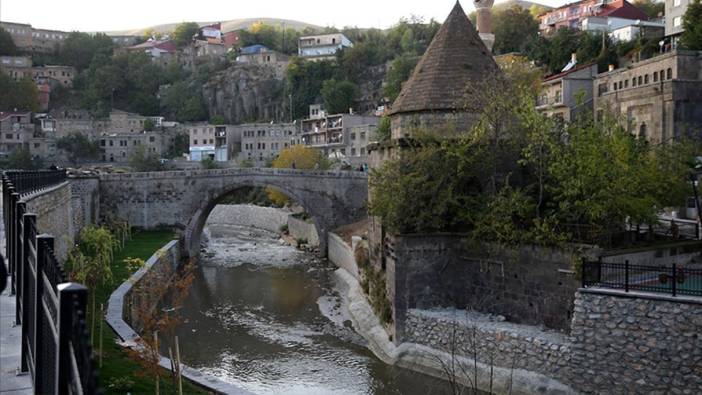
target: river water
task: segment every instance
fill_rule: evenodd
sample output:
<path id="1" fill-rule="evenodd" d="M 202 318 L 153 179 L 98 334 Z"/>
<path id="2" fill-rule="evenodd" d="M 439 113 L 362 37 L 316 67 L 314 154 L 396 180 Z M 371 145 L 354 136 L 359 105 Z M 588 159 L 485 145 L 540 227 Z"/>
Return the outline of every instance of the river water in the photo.
<path id="1" fill-rule="evenodd" d="M 343 299 L 339 297 L 340 285 L 336 283 L 333 266 L 328 262 L 280 243 L 276 234 L 251 228 L 231 226 L 210 226 L 208 230 L 210 241 L 206 252 L 202 254 L 194 284 L 182 310 L 185 321 L 178 330 L 183 361 L 192 367 L 258 394 L 437 394 L 448 393 L 446 384 L 435 378 L 384 364 L 363 346 L 364 340 L 351 329 Z"/>

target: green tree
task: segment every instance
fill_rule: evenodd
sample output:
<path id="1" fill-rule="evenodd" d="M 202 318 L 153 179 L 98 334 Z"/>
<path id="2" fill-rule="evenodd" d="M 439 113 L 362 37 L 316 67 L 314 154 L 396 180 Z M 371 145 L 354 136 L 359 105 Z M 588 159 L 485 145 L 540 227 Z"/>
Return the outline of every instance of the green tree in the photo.
<path id="1" fill-rule="evenodd" d="M 359 91 L 358 87 L 353 83 L 349 81 L 339 81 L 332 79 L 330 80 L 324 81 L 321 91 L 321 95 L 324 101 L 325 107 L 330 114 L 347 113 L 353 106 L 358 95 Z"/>
<path id="2" fill-rule="evenodd" d="M 67 153 L 70 162 L 75 165 L 83 161 L 94 160 L 99 157 L 100 150 L 97 143 L 92 142 L 84 135 L 79 133 L 75 133 L 58 139 L 56 143 L 57 147 Z"/>
<path id="3" fill-rule="evenodd" d="M 187 46 L 192 40 L 194 35 L 196 35 L 199 31 L 199 25 L 194 22 L 184 22 L 177 25 L 172 35 L 172 38 L 175 44 L 180 48 Z"/>
<path id="4" fill-rule="evenodd" d="M 382 117 L 379 123 L 377 134 L 378 138 L 378 141 L 383 142 L 391 140 L 391 121 L 389 117 Z"/>
<path id="5" fill-rule="evenodd" d="M 159 157 L 149 151 L 145 145 L 138 145 L 132 152 L 129 157 L 129 166 L 136 172 L 148 172 L 161 171 L 163 167 Z"/>
<path id="6" fill-rule="evenodd" d="M 386 75 L 383 91 L 386 98 L 391 102 L 393 102 L 401 92 L 402 84 L 408 80 L 417 64 L 419 58 L 416 56 L 407 54 L 403 54 L 393 60 Z"/>
<path id="7" fill-rule="evenodd" d="M 202 169 L 208 170 L 219 169 L 220 167 L 219 163 L 209 157 L 205 157 L 201 162 L 200 161 Z"/>
<path id="8" fill-rule="evenodd" d="M 502 54 L 512 52 L 522 52 L 526 48 L 526 44 L 529 39 L 538 35 L 539 27 L 539 22 L 533 17 L 529 11 L 515 5 L 507 9 L 495 13 L 493 17 L 493 31 L 495 35 L 495 41 L 493 49 L 494 54 Z"/>
<path id="9" fill-rule="evenodd" d="M 44 167 L 44 163 L 42 159 L 38 157 L 32 157 L 28 148 L 24 147 L 13 150 L 4 161 L 0 161 L 0 167 L 7 169 L 30 170 L 36 170 Z"/>
<path id="10" fill-rule="evenodd" d="M 219 115 L 214 115 L 216 116 L 211 117 L 210 122 L 211 124 L 218 125 L 222 125 L 226 124 L 226 121 L 223 116 Z"/>
<path id="11" fill-rule="evenodd" d="M 152 118 L 147 118 L 144 122 L 144 130 L 147 131 L 152 131 L 156 128 L 155 123 Z"/>
<path id="12" fill-rule="evenodd" d="M 302 118 L 307 114 L 309 105 L 313 104 L 318 101 L 319 94 L 322 88 L 323 81 L 334 78 L 337 68 L 335 62 L 326 61 L 312 62 L 297 57 L 291 59 L 286 72 L 286 95 L 292 95 L 293 109 L 293 118 Z"/>
<path id="13" fill-rule="evenodd" d="M 87 33 L 77 32 L 71 32 L 65 40 L 60 48 L 59 55 L 59 59 L 63 64 L 72 66 L 81 71 L 89 67 L 95 58 L 99 56 L 107 57 L 111 57 L 114 46 L 112 39 L 107 35 L 100 33 L 93 35 Z"/>
<path id="14" fill-rule="evenodd" d="M 166 90 L 161 102 L 162 111 L 164 115 L 175 119 L 179 122 L 186 122 L 203 121 L 207 119 L 207 111 L 200 92 L 194 87 L 189 86 L 184 80 L 173 84 Z"/>
<path id="15" fill-rule="evenodd" d="M 2 28 L 0 26 L 0 56 L 13 56 L 17 54 L 18 50 L 10 34 Z"/>
<path id="16" fill-rule="evenodd" d="M 665 12 L 665 1 L 647 0 L 634 0 L 633 5 L 641 10 L 650 18 L 658 18 L 662 16 Z"/>
<path id="17" fill-rule="evenodd" d="M 694 0 L 689 3 L 687 10 L 683 18 L 683 28 L 684 30 L 681 37 L 681 44 L 684 48 L 692 50 L 702 50 L 702 0 Z"/>
<path id="18" fill-rule="evenodd" d="M 324 170 L 330 168 L 330 163 L 319 150 L 312 149 L 302 145 L 295 145 L 284 149 L 279 153 L 278 157 L 273 160 L 271 167 L 282 169 L 319 169 Z M 277 189 L 268 187 L 266 191 L 270 200 L 277 205 L 282 207 L 289 201 L 288 197 Z"/>
<path id="19" fill-rule="evenodd" d="M 173 144 L 169 149 L 166 157 L 170 159 L 182 157 L 183 154 L 187 154 L 189 151 L 189 135 L 186 133 L 179 133 L 175 135 Z"/>
<path id="20" fill-rule="evenodd" d="M 16 81 L 4 73 L 0 73 L 0 98 L 0 108 L 5 109 L 13 109 L 35 111 L 39 109 L 38 89 L 32 78 L 26 77 L 19 81 Z"/>

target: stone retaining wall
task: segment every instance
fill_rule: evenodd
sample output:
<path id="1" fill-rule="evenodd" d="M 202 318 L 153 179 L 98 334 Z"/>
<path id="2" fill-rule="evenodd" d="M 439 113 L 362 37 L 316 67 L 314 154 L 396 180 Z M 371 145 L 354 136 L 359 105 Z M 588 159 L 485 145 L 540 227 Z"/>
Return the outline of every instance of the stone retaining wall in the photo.
<path id="1" fill-rule="evenodd" d="M 70 182 L 66 182 L 32 194 L 23 199 L 26 203 L 28 213 L 33 213 L 37 215 L 37 230 L 38 234 L 48 234 L 54 236 L 54 251 L 57 258 L 62 262 L 66 259 L 68 251 L 73 246 L 75 234 L 80 229 L 74 227 L 71 188 Z"/>
<path id="2" fill-rule="evenodd" d="M 279 233 L 282 226 L 288 224 L 288 217 L 290 213 L 281 209 L 251 205 L 216 205 L 207 220 L 208 224 L 249 226 L 273 232 Z"/>
<path id="3" fill-rule="evenodd" d="M 303 239 L 307 240 L 307 245 L 315 247 L 319 246 L 320 242 L 318 234 L 314 224 L 297 218 L 290 214 L 287 220 L 288 229 L 290 236 L 296 239 Z"/>
<path id="4" fill-rule="evenodd" d="M 328 246 L 328 259 L 338 267 L 344 269 L 357 280 L 359 280 L 359 272 L 352 247 L 347 244 L 341 237 L 333 233 L 329 233 Z"/>
<path id="5" fill-rule="evenodd" d="M 702 393 L 702 299 L 668 297 L 649 294 L 627 294 L 616 291 L 594 290 L 581 290 L 576 295 L 571 335 L 535 327 L 504 322 L 498 317 L 455 310 L 445 311 L 408 310 L 404 343 L 421 345 L 449 353 L 453 351 L 470 362 L 475 355 L 478 362 L 504 369 L 522 369 L 549 377 L 583 393 L 612 393 L 625 388 L 632 393 L 669 393 L 692 394 Z"/>
<path id="6" fill-rule="evenodd" d="M 99 178 L 96 176 L 89 176 L 87 177 L 81 177 L 71 178 L 71 196 L 72 212 L 73 216 L 72 220 L 76 238 L 82 228 L 90 224 L 98 224 L 100 199 L 99 190 Z"/>

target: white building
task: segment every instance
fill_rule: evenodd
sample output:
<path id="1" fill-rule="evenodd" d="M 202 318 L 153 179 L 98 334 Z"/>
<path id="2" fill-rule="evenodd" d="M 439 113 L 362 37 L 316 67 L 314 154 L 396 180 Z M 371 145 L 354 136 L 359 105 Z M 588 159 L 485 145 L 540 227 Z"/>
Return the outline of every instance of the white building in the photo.
<path id="1" fill-rule="evenodd" d="M 241 146 L 241 136 L 235 126 L 229 125 L 195 124 L 186 126 L 190 142 L 189 157 L 191 161 L 201 161 L 209 158 L 210 159 L 219 162 L 226 162 L 234 159 L 240 150 Z"/>
<path id="2" fill-rule="evenodd" d="M 615 42 L 626 42 L 634 40 L 640 37 L 654 38 L 663 37 L 665 28 L 665 24 L 661 22 L 639 21 L 633 21 L 633 23 L 611 30 L 609 36 Z"/>
<path id="3" fill-rule="evenodd" d="M 311 60 L 324 60 L 333 59 L 336 55 L 337 52 L 347 47 L 353 47 L 353 43 L 343 34 L 338 33 L 332 34 L 310 36 L 300 37 L 298 44 L 298 52 L 299 56 Z"/>

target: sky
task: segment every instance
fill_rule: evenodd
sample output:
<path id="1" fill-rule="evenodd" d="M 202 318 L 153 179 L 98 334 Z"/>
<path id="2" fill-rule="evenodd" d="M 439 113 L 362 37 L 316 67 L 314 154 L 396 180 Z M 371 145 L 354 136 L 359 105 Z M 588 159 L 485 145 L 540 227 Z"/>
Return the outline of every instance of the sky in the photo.
<path id="1" fill-rule="evenodd" d="M 322 26 L 349 26 L 386 28 L 391 26 L 402 17 L 420 16 L 428 20 L 432 18 L 443 21 L 455 4 L 455 0 L 228 0 L 192 1 L 176 0 L 0 0 L 0 20 L 21 23 L 30 23 L 33 27 L 69 31 L 117 31 L 144 28 L 160 24 L 193 21 L 202 22 L 264 17 L 290 19 Z M 567 0 L 536 0 L 541 3 L 553 6 L 563 4 Z M 472 0 L 461 0 L 466 13 L 473 10 Z"/>

